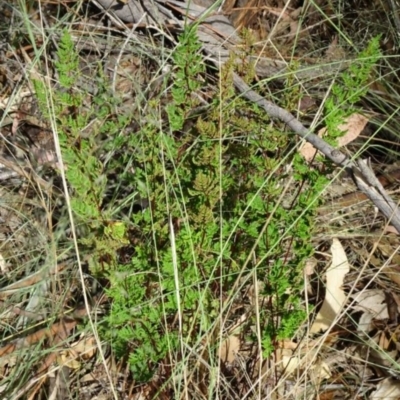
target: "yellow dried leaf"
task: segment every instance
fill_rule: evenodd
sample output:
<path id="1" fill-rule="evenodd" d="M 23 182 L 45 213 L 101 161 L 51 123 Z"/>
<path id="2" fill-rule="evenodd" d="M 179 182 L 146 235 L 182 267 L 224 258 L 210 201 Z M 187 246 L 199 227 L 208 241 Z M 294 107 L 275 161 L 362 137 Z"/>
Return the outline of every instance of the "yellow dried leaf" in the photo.
<path id="1" fill-rule="evenodd" d="M 331 248 L 332 258 L 332 262 L 326 273 L 326 295 L 322 307 L 317 316 L 310 330 L 311 333 L 316 333 L 327 330 L 334 322 L 346 300 L 346 295 L 342 288 L 344 278 L 350 269 L 346 254 L 341 244 L 337 238 L 334 238 Z"/>
<path id="2" fill-rule="evenodd" d="M 58 357 L 57 358 L 57 363 L 61 366 L 66 366 L 71 369 L 78 369 L 82 366 L 78 359 L 74 358 L 71 353 L 72 352 L 66 351 L 62 351 Z"/>

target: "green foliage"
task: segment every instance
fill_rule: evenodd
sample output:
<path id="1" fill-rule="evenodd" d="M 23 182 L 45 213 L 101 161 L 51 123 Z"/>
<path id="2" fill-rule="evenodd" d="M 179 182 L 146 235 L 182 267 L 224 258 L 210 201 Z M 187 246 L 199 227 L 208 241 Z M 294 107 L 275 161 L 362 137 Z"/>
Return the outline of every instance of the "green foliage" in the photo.
<path id="1" fill-rule="evenodd" d="M 201 76 L 206 71 L 202 60 L 201 49 L 201 45 L 197 39 L 196 30 L 193 28 L 187 28 L 179 37 L 179 43 L 173 54 L 173 60 L 176 67 L 174 84 L 171 89 L 171 93 L 173 101 L 166 109 L 169 118 L 170 128 L 175 131 L 181 130 L 189 112 L 198 105 L 198 100 L 192 98 L 191 94 L 196 92 L 201 86 Z"/>
<path id="2" fill-rule="evenodd" d="M 242 270 L 247 274 L 256 269 L 258 277 L 265 285 L 264 295 L 269 299 L 270 308 L 261 315 L 266 344 L 292 335 L 306 316 L 300 304 L 301 274 L 304 260 L 314 252 L 310 243 L 313 217 L 324 182 L 316 172 L 312 172 L 300 158 L 293 159 L 297 183 L 310 182 L 309 189 L 300 191 L 289 209 L 278 203 L 282 188 L 281 160 L 276 154 L 284 153 L 290 144 L 290 138 L 271 126 L 267 117 L 256 105 L 248 103 L 236 96 L 232 82 L 233 59 L 227 63 L 221 72 L 220 87 L 205 113 L 192 117 L 192 109 L 197 106 L 195 92 L 202 88 L 201 79 L 205 69 L 198 56 L 199 48 L 194 29 L 183 33 L 173 58 L 175 65 L 171 91 L 173 101 L 167 107 L 168 125 L 161 127 L 148 123 L 125 145 L 135 150 L 135 178 L 141 197 L 147 197 L 152 206 L 132 215 L 133 224 L 141 235 L 129 266 L 120 267 L 118 274 L 113 274 L 108 294 L 113 300 L 112 312 L 107 319 L 109 337 L 118 355 L 129 353 L 131 366 L 137 380 L 146 380 L 152 375 L 158 362 L 165 359 L 177 350 L 179 335 L 175 321 L 178 309 L 182 312 L 183 340 L 192 345 L 203 335 L 211 330 L 216 318 L 221 314 L 219 292 L 229 292 Z M 177 264 L 174 265 L 169 220 L 173 221 Z M 157 113 L 158 101 L 149 105 L 149 113 Z M 190 129 L 182 132 L 183 126 L 190 117 L 193 123 Z M 241 293 L 231 292 L 232 302 Z M 253 261 L 248 262 L 249 255 L 254 251 Z M 176 297 L 179 288 L 179 305 Z M 263 228 L 269 218 L 267 229 Z"/>
<path id="3" fill-rule="evenodd" d="M 374 66 L 381 56 L 380 46 L 379 42 L 380 38 L 379 36 L 371 40 L 367 48 L 359 54 L 357 60 L 350 65 L 341 75 L 333 86 L 330 95 L 324 104 L 325 114 L 325 121 L 328 131 L 327 141 L 335 144 L 337 138 L 345 134 L 337 127 L 344 122 L 346 118 L 357 111 L 356 104 L 367 92 L 370 76 Z"/>
<path id="4" fill-rule="evenodd" d="M 55 64 L 59 79 L 59 89 L 49 92 L 41 81 L 34 81 L 36 91 L 40 108 L 46 118 L 51 119 L 51 110 L 56 116 L 57 129 L 65 170 L 65 175 L 70 189 L 71 201 L 71 206 L 82 235 L 80 239 L 82 250 L 87 249 L 93 251 L 92 264 L 97 266 L 96 259 L 107 259 L 110 266 L 115 260 L 116 252 L 128 242 L 123 236 L 125 228 L 121 222 L 109 221 L 108 215 L 103 210 L 103 202 L 107 186 L 107 179 L 103 165 L 97 153 L 97 144 L 104 129 L 111 133 L 120 131 L 126 122 L 122 117 L 118 122 L 109 122 L 105 124 L 98 130 L 93 130 L 90 136 L 86 137 L 81 134 L 93 118 L 105 117 L 110 114 L 110 101 L 107 92 L 107 84 L 99 79 L 98 91 L 92 103 L 92 107 L 84 112 L 84 103 L 86 94 L 75 86 L 80 78 L 78 54 L 75 49 L 70 33 L 65 29 L 60 40 L 57 54 L 58 60 Z M 54 110 L 49 107 L 51 95 Z"/>
<path id="5" fill-rule="evenodd" d="M 57 54 L 59 59 L 55 64 L 57 71 L 59 75 L 59 82 L 60 86 L 68 90 L 72 88 L 76 82 L 79 75 L 79 60 L 78 55 L 74 48 L 74 44 L 71 36 L 67 30 L 64 30 L 60 40 Z M 79 105 L 81 99 L 77 97 L 66 94 L 66 105 L 70 106 L 74 102 L 73 99 L 77 101 L 77 105 Z"/>
<path id="6" fill-rule="evenodd" d="M 81 230 L 79 241 L 83 251 L 90 253 L 90 268 L 93 273 L 101 273 L 108 279 L 107 294 L 112 301 L 110 313 L 102 320 L 101 335 L 110 342 L 117 356 L 127 357 L 136 381 L 150 380 L 160 362 L 172 363 L 171 355 L 178 353 L 180 340 L 194 347 L 199 339 L 213 331 L 216 322 L 227 310 L 220 300 L 227 295 L 230 303 L 243 302 L 242 289 L 236 289 L 238 281 L 254 274 L 263 285 L 260 295 L 265 301 L 258 319 L 261 324 L 263 350 L 266 356 L 272 352 L 277 341 L 293 336 L 306 316 L 301 304 L 302 272 L 305 260 L 314 252 L 311 242 L 315 212 L 327 179 L 309 166 L 292 149 L 291 136 L 282 134 L 278 123 L 271 124 L 264 111 L 236 96 L 231 73 L 237 70 L 235 60 L 230 59 L 220 72 L 220 85 L 207 106 L 200 107 L 196 95 L 204 86 L 205 69 L 195 28 L 188 28 L 180 37 L 173 56 L 174 67 L 170 80 L 169 104 L 161 111 L 163 97 L 149 100 L 139 130 L 134 136 L 121 134 L 133 117 L 126 114 L 111 118 L 113 102 L 110 98 L 107 80 L 98 74 L 99 89 L 89 110 L 83 112 L 84 96 L 74 86 L 79 77 L 76 52 L 67 31 L 61 38 L 57 67 L 61 87 L 50 94 L 40 81 L 35 83 L 41 111 L 46 115 L 48 95 L 53 97 L 60 141 L 72 202 L 72 208 Z M 336 85 L 326 106 L 327 117 L 332 123 L 332 133 L 345 116 L 337 102 L 353 105 L 361 95 L 374 61 L 379 55 L 374 41 L 360 57 L 360 65 L 342 76 L 347 87 Z M 285 174 L 283 163 L 291 164 L 295 183 L 284 196 L 289 202 L 282 202 Z M 131 188 L 148 204 L 134 211 L 135 200 L 126 199 L 126 187 Z M 81 134 L 94 115 L 104 122 L 88 136 Z M 119 187 L 112 195 L 107 194 L 112 174 L 118 175 Z M 242 328 L 244 336 L 251 337 L 256 315 Z M 282 104 L 292 104 L 298 93 L 288 91 Z M 113 152 L 106 165 L 99 156 L 100 152 Z M 122 223 L 122 208 L 128 201 L 130 210 Z M 249 81 L 253 73 L 250 65 L 248 71 L 240 71 Z M 99 146 L 104 134 L 109 140 Z M 168 119 L 160 124 L 160 115 Z M 131 165 L 133 173 L 124 166 Z"/>

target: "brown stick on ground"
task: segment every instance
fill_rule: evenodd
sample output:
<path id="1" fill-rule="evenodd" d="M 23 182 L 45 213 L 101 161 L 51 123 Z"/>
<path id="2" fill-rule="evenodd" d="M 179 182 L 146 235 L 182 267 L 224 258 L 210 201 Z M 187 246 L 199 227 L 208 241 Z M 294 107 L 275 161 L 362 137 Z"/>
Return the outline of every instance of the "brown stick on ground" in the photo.
<path id="1" fill-rule="evenodd" d="M 265 99 L 249 87 L 237 74 L 233 74 L 233 80 L 235 86 L 243 97 L 259 105 L 272 118 L 278 119 L 287 125 L 292 131 L 311 144 L 318 150 L 337 165 L 341 167 L 349 174 L 360 191 L 364 193 L 400 233 L 400 210 L 396 202 L 391 199 L 384 189 L 381 183 L 376 177 L 374 173 L 366 161 L 360 159 L 356 160 L 351 159 L 339 150 L 333 147 L 317 135 L 311 132 L 294 116 L 288 111 Z"/>
<path id="2" fill-rule="evenodd" d="M 332 204 L 328 206 L 322 206 L 318 211 L 319 215 L 324 215 L 334 211 L 355 205 L 364 201 L 368 200 L 368 197 L 363 193 L 359 191 L 349 193 L 341 196 L 333 200 Z M 381 175 L 377 178 L 384 188 L 393 182 L 400 180 L 400 168 L 387 174 Z"/>

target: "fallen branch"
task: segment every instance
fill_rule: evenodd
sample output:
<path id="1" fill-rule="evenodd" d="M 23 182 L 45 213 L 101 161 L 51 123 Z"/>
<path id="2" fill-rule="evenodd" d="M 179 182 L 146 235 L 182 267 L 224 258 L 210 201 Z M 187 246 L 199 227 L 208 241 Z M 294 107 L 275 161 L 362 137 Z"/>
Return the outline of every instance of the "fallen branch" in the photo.
<path id="1" fill-rule="evenodd" d="M 400 211 L 398 205 L 386 192 L 384 188 L 375 175 L 373 171 L 365 160 L 353 160 L 341 152 L 330 145 L 321 138 L 308 130 L 304 125 L 289 112 L 269 101 L 265 99 L 253 90 L 236 74 L 234 74 L 234 84 L 242 96 L 262 107 L 271 118 L 276 118 L 283 122 L 298 135 L 311 144 L 323 154 L 337 165 L 345 169 L 351 176 L 359 190 L 365 194 L 400 233 Z"/>

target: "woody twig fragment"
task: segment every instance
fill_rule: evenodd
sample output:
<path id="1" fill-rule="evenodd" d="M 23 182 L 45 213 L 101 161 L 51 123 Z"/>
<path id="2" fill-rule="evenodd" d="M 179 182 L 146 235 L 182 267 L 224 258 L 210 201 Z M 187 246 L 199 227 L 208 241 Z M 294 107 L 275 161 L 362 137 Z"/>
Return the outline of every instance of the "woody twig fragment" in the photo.
<path id="1" fill-rule="evenodd" d="M 234 84 L 242 96 L 262 107 L 270 117 L 278 119 L 283 122 L 297 134 L 305 140 L 310 143 L 323 154 L 337 165 L 345 169 L 353 179 L 359 190 L 365 194 L 400 233 L 400 211 L 398 206 L 386 192 L 383 186 L 379 181 L 372 170 L 364 160 L 360 160 L 354 161 L 340 151 L 334 148 L 318 136 L 309 131 L 304 125 L 289 112 L 273 103 L 265 99 L 253 90 L 236 74 L 234 77 Z"/>

